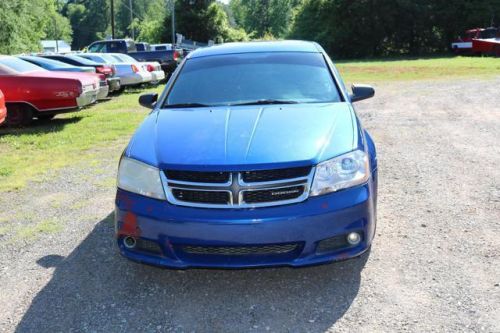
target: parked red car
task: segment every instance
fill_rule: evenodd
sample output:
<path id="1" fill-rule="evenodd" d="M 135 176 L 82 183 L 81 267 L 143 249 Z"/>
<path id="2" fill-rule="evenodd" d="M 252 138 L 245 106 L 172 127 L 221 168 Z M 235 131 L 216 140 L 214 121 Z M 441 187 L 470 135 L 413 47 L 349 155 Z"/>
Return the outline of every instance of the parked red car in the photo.
<path id="1" fill-rule="evenodd" d="M 0 88 L 5 96 L 7 111 L 6 123 L 11 126 L 26 125 L 35 117 L 39 119 L 51 119 L 57 114 L 71 111 L 94 103 L 97 99 L 99 84 L 99 76 L 82 76 L 77 78 L 74 74 L 61 72 L 51 72 L 18 58 L 7 56 L 0 56 Z"/>
<path id="2" fill-rule="evenodd" d="M 0 91 L 0 124 L 4 123 L 6 116 L 7 111 L 6 110 L 5 103 L 5 99 L 3 94 L 1 90 Z"/>

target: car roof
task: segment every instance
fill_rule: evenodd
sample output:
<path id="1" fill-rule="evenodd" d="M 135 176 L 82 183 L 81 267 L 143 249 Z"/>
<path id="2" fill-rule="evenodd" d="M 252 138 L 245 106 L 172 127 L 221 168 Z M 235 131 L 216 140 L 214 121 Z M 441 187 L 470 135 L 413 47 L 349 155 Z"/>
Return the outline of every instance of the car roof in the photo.
<path id="1" fill-rule="evenodd" d="M 201 48 L 189 53 L 188 58 L 194 58 L 219 55 L 232 54 L 249 53 L 272 52 L 298 52 L 319 53 L 324 50 L 315 42 L 291 40 L 285 40 L 283 41 L 263 41 L 249 42 L 231 43 L 216 45 L 211 47 Z"/>

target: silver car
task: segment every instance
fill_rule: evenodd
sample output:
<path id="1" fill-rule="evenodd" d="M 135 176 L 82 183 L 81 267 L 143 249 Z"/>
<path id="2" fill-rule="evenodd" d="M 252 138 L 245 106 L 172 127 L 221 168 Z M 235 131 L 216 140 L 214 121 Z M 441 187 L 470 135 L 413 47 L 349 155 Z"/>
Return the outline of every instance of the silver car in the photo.
<path id="1" fill-rule="evenodd" d="M 115 58 L 109 54 L 97 53 L 82 53 L 77 56 L 96 62 L 104 64 L 112 65 L 114 67 L 117 74 L 120 78 L 121 87 L 134 86 L 140 85 L 144 83 L 148 83 L 152 81 L 152 77 L 151 73 L 135 62 L 120 62 Z"/>
<path id="2" fill-rule="evenodd" d="M 152 78 L 151 84 L 157 84 L 165 79 L 165 73 L 162 69 L 160 63 L 156 62 L 140 62 L 132 57 L 126 54 L 116 53 L 107 53 L 121 63 L 135 63 L 140 66 L 141 66 L 152 74 Z"/>

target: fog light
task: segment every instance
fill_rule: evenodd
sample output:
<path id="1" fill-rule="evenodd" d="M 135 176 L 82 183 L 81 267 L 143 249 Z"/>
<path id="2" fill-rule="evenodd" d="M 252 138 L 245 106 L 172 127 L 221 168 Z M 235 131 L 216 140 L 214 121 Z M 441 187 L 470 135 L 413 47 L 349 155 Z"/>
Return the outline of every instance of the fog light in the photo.
<path id="1" fill-rule="evenodd" d="M 135 248 L 136 244 L 136 239 L 132 237 L 128 236 L 126 237 L 125 237 L 123 241 L 124 245 L 126 248 L 131 249 Z"/>
<path id="2" fill-rule="evenodd" d="M 360 243 L 361 239 L 361 237 L 359 233 L 355 232 L 352 232 L 347 235 L 347 239 L 348 243 L 352 245 L 356 245 Z"/>

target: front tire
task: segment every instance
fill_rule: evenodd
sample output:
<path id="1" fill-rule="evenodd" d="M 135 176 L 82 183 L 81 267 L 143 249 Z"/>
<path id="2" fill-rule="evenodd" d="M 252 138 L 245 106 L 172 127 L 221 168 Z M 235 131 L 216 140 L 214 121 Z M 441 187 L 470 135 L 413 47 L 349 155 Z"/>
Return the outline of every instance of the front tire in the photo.
<path id="1" fill-rule="evenodd" d="M 7 110 L 6 125 L 12 127 L 16 127 L 25 126 L 31 123 L 33 116 L 33 111 L 31 107 L 24 105 L 15 104 L 13 105 L 8 105 Z"/>

